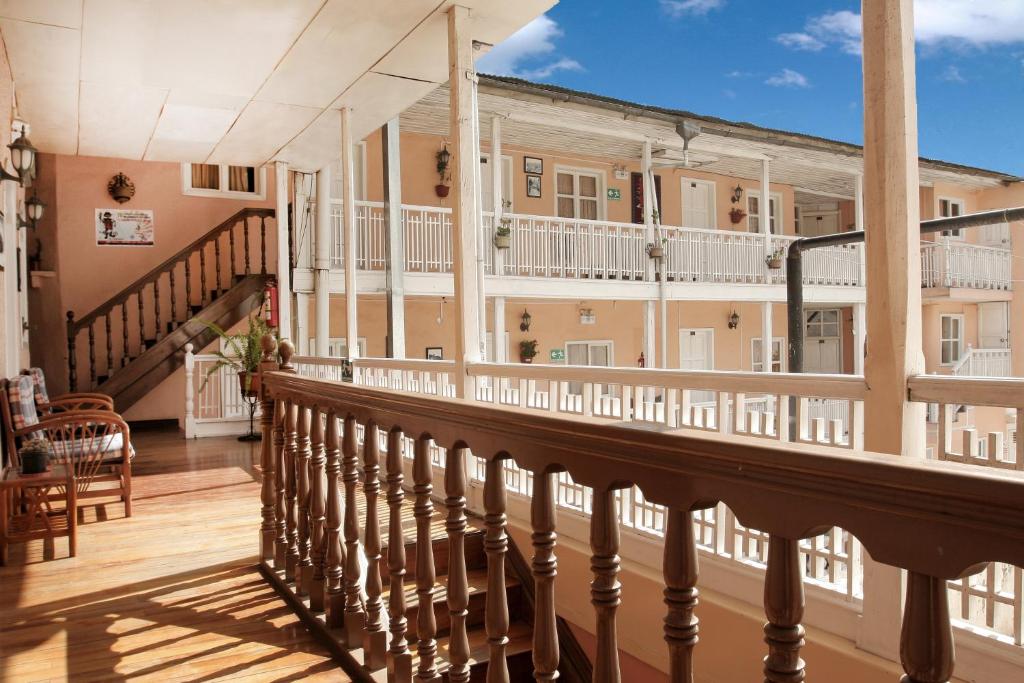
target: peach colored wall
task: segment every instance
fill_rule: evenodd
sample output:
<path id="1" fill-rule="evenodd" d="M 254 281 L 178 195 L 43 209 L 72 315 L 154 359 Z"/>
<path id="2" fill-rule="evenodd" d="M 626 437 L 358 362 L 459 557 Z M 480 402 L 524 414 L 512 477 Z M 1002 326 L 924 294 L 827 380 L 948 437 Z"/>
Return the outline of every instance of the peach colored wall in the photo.
<path id="1" fill-rule="evenodd" d="M 923 328 L 924 352 L 926 364 L 926 372 L 930 373 L 949 374 L 950 367 L 941 365 L 941 315 L 946 314 L 962 314 L 964 318 L 964 352 L 968 344 L 974 347 L 978 347 L 978 306 L 972 303 L 950 302 L 933 303 L 923 306 L 922 324 Z"/>

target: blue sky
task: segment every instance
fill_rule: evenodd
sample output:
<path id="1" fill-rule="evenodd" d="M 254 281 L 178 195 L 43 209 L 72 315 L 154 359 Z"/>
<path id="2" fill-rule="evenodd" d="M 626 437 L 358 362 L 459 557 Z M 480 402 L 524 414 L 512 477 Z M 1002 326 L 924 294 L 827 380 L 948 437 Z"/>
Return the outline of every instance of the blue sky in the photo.
<path id="1" fill-rule="evenodd" d="M 512 75 L 637 102 L 688 110 L 703 114 L 858 143 L 862 142 L 862 110 L 859 2 L 795 0 L 564 0 L 477 62 L 480 72 Z M 1024 175 L 1024 0 L 915 0 L 918 65 L 920 151 L 923 156 Z"/>

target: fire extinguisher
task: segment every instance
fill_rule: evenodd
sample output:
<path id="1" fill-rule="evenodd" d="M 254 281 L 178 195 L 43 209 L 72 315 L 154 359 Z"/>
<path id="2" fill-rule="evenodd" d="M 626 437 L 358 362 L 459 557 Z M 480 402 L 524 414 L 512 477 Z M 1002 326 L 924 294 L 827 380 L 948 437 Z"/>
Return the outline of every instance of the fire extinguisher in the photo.
<path id="1" fill-rule="evenodd" d="M 637 367 L 640 368 L 645 368 L 646 362 L 645 357 L 643 352 L 642 351 L 637 361 Z"/>
<path id="2" fill-rule="evenodd" d="M 265 288 L 264 293 L 264 299 L 266 306 L 266 311 L 265 315 L 268 326 L 272 328 L 277 328 L 278 324 L 278 291 L 275 283 L 268 283 Z"/>

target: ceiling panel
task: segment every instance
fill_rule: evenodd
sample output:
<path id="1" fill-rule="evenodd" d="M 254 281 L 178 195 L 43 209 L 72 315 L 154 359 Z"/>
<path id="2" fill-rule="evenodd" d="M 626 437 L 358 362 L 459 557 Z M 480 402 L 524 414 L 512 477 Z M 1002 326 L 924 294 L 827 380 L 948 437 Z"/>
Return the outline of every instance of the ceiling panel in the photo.
<path id="1" fill-rule="evenodd" d="M 96 84 L 87 82 L 81 84 L 78 147 L 78 153 L 82 155 L 103 156 L 133 159 L 142 158 L 157 122 L 167 94 L 166 90 L 154 88 L 142 88 L 126 85 Z"/>
<path id="2" fill-rule="evenodd" d="M 77 154 L 78 87 L 77 83 L 31 83 L 18 86 L 17 92 L 19 115 L 31 125 L 31 140 L 41 151 L 62 154 Z"/>
<path id="3" fill-rule="evenodd" d="M 80 34 L 77 30 L 40 24 L 5 19 L 0 21 L 0 25 L 10 61 L 13 78 L 17 84 L 28 82 L 77 83 L 79 76 Z"/>
<path id="4" fill-rule="evenodd" d="M 77 29 L 81 26 L 82 8 L 82 0 L 0 0 L 0 17 L 16 19 L 23 21 Z"/>
<path id="5" fill-rule="evenodd" d="M 209 159 L 209 163 L 261 164 L 272 158 L 285 143 L 293 138 L 309 125 L 320 113 L 320 109 L 254 101 L 245 108 L 232 127 L 216 146 Z"/>

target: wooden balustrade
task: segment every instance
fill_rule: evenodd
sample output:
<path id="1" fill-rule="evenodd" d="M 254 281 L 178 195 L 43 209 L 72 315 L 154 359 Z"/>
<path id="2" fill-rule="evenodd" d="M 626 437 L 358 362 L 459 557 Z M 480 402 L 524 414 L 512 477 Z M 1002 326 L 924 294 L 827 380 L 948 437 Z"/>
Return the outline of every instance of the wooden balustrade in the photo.
<path id="1" fill-rule="evenodd" d="M 533 593 L 532 658 L 535 680 L 555 680 L 561 664 L 555 605 L 557 520 L 556 501 L 560 475 L 593 490 L 590 520 L 592 599 L 598 629 L 594 681 L 621 680 L 615 620 L 623 595 L 617 576 L 620 569 L 618 496 L 636 485 L 648 505 L 665 505 L 664 572 L 666 610 L 663 627 L 672 681 L 692 682 L 698 637 L 698 566 L 694 511 L 722 504 L 766 547 L 764 680 L 773 683 L 803 681 L 815 662 L 803 663 L 804 562 L 799 542 L 838 526 L 857 536 L 875 560 L 909 570 L 901 655 L 906 683 L 945 683 L 953 675 L 954 653 L 945 581 L 973 574 L 988 561 L 1024 564 L 1024 480 L 1004 473 L 947 462 L 923 462 L 824 446 L 739 437 L 696 436 L 693 430 L 640 430 L 571 416 L 369 388 L 272 371 L 263 377 L 263 388 L 283 411 L 283 436 L 277 443 L 279 468 L 270 468 L 286 504 L 271 506 L 286 536 L 316 523 L 319 507 L 294 505 L 295 479 L 309 463 L 289 467 L 290 450 L 299 464 L 308 456 L 289 439 L 296 417 L 314 409 L 328 415 L 324 444 L 326 465 L 325 622 L 340 630 L 349 648 L 363 648 L 368 671 L 388 670 L 394 681 L 468 680 L 472 662 L 465 628 L 467 609 L 467 457 L 482 458 L 483 524 L 487 567 L 485 616 L 489 681 L 508 682 L 513 678 L 505 659 L 509 642 L 509 605 L 506 598 L 506 478 L 509 457 L 533 476 L 530 506 Z M 441 521 L 432 498 L 432 451 L 436 443 L 443 455 L 447 557 L 442 557 L 447 575 L 447 636 L 435 620 L 435 539 L 431 527 Z M 416 589 L 415 673 L 407 633 L 405 594 L 405 537 L 401 521 L 405 464 L 411 466 L 416 548 L 412 564 Z M 386 431 L 387 561 L 383 562 L 378 508 L 381 429 Z M 286 564 L 280 579 L 290 592 L 301 593 L 302 581 Z M 912 390 L 926 397 L 935 392 L 931 379 L 912 380 Z M 336 452 L 338 417 L 344 415 L 341 465 Z M 415 435 L 411 463 L 404 462 L 405 435 Z M 387 627 L 383 624 L 383 567 L 387 567 Z M 344 560 L 338 524 L 344 507 Z M 361 488 L 357 465 L 361 447 L 364 477 Z M 287 363 L 293 350 L 286 342 L 280 349 Z M 361 600 L 362 571 L 366 571 L 365 606 Z M 267 421 L 264 434 L 273 439 L 274 423 Z"/>
<path id="2" fill-rule="evenodd" d="M 251 252 L 256 249 L 251 244 L 248 217 L 260 218 L 259 273 L 264 276 L 267 272 L 266 253 L 266 218 L 275 216 L 272 209 L 247 208 L 238 212 L 140 277 L 86 315 L 76 318 L 73 311 L 67 311 L 67 340 L 69 385 L 72 390 L 78 390 L 78 368 L 81 362 L 88 362 L 89 389 L 95 388 L 99 381 L 114 374 L 115 369 L 124 367 L 192 315 L 192 256 L 199 253 L 200 307 L 204 307 L 226 289 L 222 282 L 220 240 L 226 232 L 233 246 L 236 232 L 241 232 L 244 246 L 245 275 L 251 272 Z M 105 368 L 97 366 L 95 328 L 102 317 L 105 335 Z M 214 245 L 215 257 L 216 292 L 207 292 L 207 278 L 215 274 L 208 272 L 206 250 L 211 241 Z M 138 334 L 137 343 L 133 344 L 128 331 L 129 324 L 128 307 L 132 297 L 136 298 Z M 120 346 L 113 343 L 111 318 L 117 315 L 120 308 L 122 340 Z M 88 336 L 87 353 L 78 359 L 80 333 Z M 234 249 L 232 245 L 229 287 L 233 285 L 236 271 Z M 181 307 L 179 300 L 184 302 L 185 318 L 179 317 Z M 184 268 L 184 278 L 178 276 L 179 265 Z M 152 337 L 147 332 L 148 324 L 153 324 Z"/>

